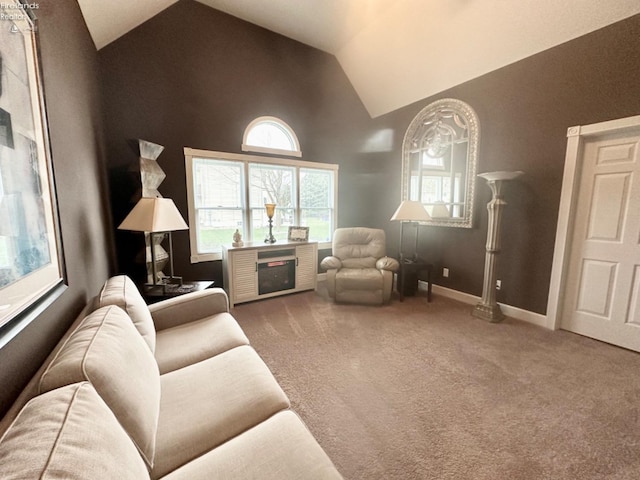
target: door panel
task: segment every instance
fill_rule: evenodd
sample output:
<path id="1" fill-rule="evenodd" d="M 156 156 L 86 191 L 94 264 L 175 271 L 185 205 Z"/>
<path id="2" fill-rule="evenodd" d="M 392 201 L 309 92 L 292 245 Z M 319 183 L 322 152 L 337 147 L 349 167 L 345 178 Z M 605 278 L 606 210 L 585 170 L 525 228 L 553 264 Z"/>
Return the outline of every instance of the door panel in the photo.
<path id="1" fill-rule="evenodd" d="M 594 137 L 586 141 L 579 161 L 581 168 L 577 197 L 575 221 L 571 235 L 566 286 L 562 311 L 561 328 L 585 335 L 628 348 L 640 351 L 640 235 L 640 167 L 639 154 L 640 128 L 628 133 L 616 133 Z"/>

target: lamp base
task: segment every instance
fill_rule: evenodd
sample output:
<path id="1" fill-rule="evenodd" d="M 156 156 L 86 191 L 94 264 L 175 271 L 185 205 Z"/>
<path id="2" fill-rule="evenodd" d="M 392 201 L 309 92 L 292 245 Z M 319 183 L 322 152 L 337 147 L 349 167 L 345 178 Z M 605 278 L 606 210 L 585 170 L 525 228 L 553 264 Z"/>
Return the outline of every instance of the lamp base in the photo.
<path id="1" fill-rule="evenodd" d="M 489 304 L 485 304 L 481 303 L 476 304 L 472 312 L 472 316 L 488 321 L 492 323 L 498 323 L 502 321 L 505 317 L 501 310 L 498 304 L 491 305 Z"/>
<path id="2" fill-rule="evenodd" d="M 176 285 L 183 286 L 183 278 L 179 276 L 167 276 L 162 278 L 159 282 L 155 283 L 147 283 L 143 286 L 147 291 L 151 290 L 162 289 L 162 293 L 166 293 L 168 285 Z"/>

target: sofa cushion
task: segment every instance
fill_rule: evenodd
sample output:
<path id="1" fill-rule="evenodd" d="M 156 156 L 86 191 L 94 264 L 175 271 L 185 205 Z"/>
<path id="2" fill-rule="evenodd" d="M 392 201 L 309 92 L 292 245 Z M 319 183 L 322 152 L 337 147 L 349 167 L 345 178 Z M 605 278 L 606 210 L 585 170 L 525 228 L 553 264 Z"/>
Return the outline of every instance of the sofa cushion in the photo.
<path id="1" fill-rule="evenodd" d="M 0 476 L 3 480 L 22 479 L 38 479 L 93 480 L 136 480 L 149 478 L 146 466 L 135 447 L 110 410 L 89 383 L 84 382 L 63 387 L 33 398 L 23 408 L 0 440 Z"/>
<path id="2" fill-rule="evenodd" d="M 124 311 L 115 306 L 100 308 L 84 319 L 65 341 L 43 373 L 39 381 L 39 393 L 46 392 L 75 382 L 89 381 L 113 412 L 120 423 L 133 440 L 150 468 L 153 464 L 160 397 L 160 380 L 157 363 L 143 340 Z"/>
<path id="3" fill-rule="evenodd" d="M 159 478 L 268 418 L 275 413 L 289 407 L 288 399 L 265 364 L 250 346 L 241 346 L 198 363 L 161 375 L 162 396 L 157 438 L 156 459 L 151 478 Z"/>
<path id="4" fill-rule="evenodd" d="M 201 361 L 238 346 L 248 345 L 249 341 L 233 316 L 227 313 L 219 313 L 199 320 L 193 321 L 157 332 L 155 356 L 161 374 L 175 370 Z"/>
<path id="5" fill-rule="evenodd" d="M 105 283 L 97 299 L 98 307 L 113 305 L 119 306 L 127 313 L 133 322 L 136 328 L 145 340 L 152 352 L 155 352 L 156 336 L 156 331 L 153 320 L 147 305 L 135 284 L 127 275 L 120 275 L 109 278 Z"/>
<path id="6" fill-rule="evenodd" d="M 191 480 L 230 479 L 238 480 L 253 479 L 267 480 L 298 479 L 320 480 L 341 479 L 342 477 L 326 454 L 296 414 L 288 410 L 276 414 L 263 422 L 166 476 L 163 480 Z"/>

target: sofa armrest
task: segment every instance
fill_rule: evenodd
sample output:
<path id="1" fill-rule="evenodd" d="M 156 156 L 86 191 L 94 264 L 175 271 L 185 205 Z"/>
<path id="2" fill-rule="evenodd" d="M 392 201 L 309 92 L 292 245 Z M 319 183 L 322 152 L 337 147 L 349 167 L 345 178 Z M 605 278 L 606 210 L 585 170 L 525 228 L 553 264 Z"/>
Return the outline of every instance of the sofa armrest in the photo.
<path id="1" fill-rule="evenodd" d="M 338 269 L 342 268 L 342 264 L 341 260 L 337 257 L 333 256 L 328 256 L 324 258 L 323 259 L 320 265 L 322 269 L 328 270 L 333 269 Z"/>
<path id="2" fill-rule="evenodd" d="M 399 263 L 396 259 L 389 257 L 385 256 L 377 260 L 376 265 L 377 270 L 387 270 L 393 272 L 397 271 L 399 268 Z"/>
<path id="3" fill-rule="evenodd" d="M 149 309 L 157 331 L 191 322 L 200 319 L 208 317 L 218 313 L 229 312 L 229 303 L 227 293 L 221 288 L 211 288 L 205 290 L 189 293 L 149 305 Z"/>

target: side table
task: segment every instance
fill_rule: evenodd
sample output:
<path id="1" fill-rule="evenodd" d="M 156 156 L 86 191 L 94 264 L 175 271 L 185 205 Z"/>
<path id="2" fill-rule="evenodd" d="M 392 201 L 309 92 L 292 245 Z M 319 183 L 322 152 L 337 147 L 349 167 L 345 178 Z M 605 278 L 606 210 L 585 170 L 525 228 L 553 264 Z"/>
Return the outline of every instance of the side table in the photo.
<path id="1" fill-rule="evenodd" d="M 154 303 L 188 293 L 204 290 L 213 287 L 215 283 L 214 281 L 185 281 L 182 285 L 176 284 L 169 284 L 164 287 L 161 285 L 156 286 L 150 285 L 144 285 L 139 288 L 143 297 L 148 304 Z"/>
<path id="2" fill-rule="evenodd" d="M 415 287 L 417 288 L 418 275 L 422 272 L 427 272 L 427 298 L 428 302 L 431 302 L 432 287 L 432 264 L 427 263 L 420 259 L 416 260 L 403 259 L 400 263 L 397 280 L 397 289 L 400 297 L 400 301 L 404 301 L 405 291 L 414 286 L 409 284 L 409 282 L 415 282 Z"/>

